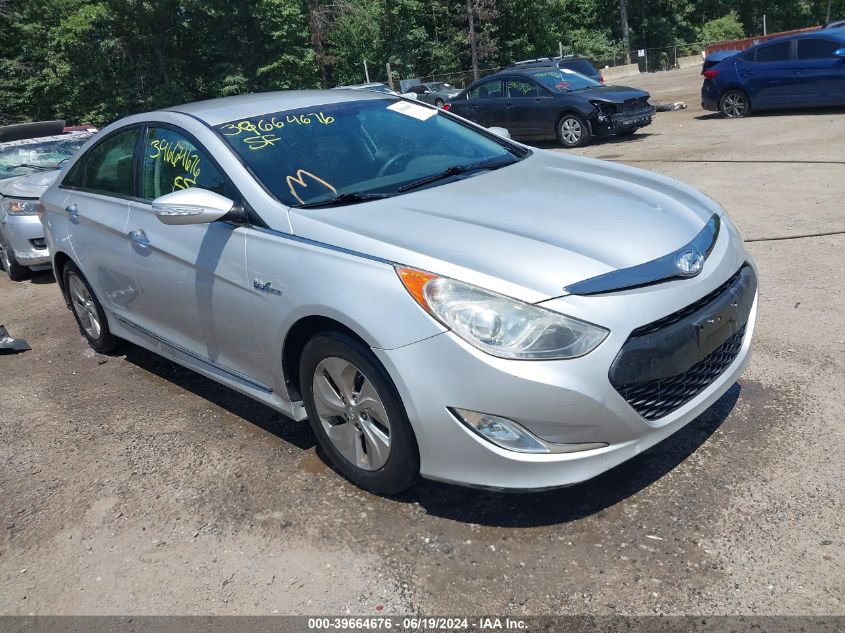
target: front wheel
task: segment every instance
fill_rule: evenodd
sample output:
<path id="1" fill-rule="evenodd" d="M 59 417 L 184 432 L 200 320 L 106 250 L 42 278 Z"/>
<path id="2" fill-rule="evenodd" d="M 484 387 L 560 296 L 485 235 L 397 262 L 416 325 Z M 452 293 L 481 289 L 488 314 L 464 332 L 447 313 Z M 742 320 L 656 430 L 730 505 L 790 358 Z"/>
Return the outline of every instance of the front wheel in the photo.
<path id="1" fill-rule="evenodd" d="M 731 118 L 741 118 L 747 116 L 751 110 L 748 98 L 745 93 L 739 90 L 734 89 L 726 92 L 722 97 L 720 101 L 720 109 L 724 116 Z"/>
<path id="2" fill-rule="evenodd" d="M 21 281 L 26 278 L 30 271 L 28 267 L 20 265 L 17 261 L 11 247 L 0 235 L 0 262 L 11 281 Z"/>
<path id="3" fill-rule="evenodd" d="M 306 344 L 300 362 L 300 385 L 310 424 L 321 446 L 337 470 L 357 486 L 377 494 L 396 494 L 412 486 L 419 477 L 419 457 L 415 438 L 400 398 L 385 369 L 369 349 L 353 337 L 337 332 L 326 332 L 317 335 Z"/>
<path id="4" fill-rule="evenodd" d="M 442 107 L 444 104 L 444 100 L 439 98 L 438 98 L 436 99 L 435 100 L 434 105 L 439 108 L 443 108 Z"/>
<path id="5" fill-rule="evenodd" d="M 589 144 L 592 134 L 589 124 L 579 115 L 572 113 L 568 113 L 563 115 L 558 123 L 557 130 L 558 139 L 564 147 L 573 148 L 585 146 Z"/>

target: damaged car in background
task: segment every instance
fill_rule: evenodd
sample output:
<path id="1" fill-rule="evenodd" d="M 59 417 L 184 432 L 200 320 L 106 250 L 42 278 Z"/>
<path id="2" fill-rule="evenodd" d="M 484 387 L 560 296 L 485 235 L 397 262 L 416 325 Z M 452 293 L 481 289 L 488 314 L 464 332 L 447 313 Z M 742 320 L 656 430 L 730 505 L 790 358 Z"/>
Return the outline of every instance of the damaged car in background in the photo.
<path id="1" fill-rule="evenodd" d="M 16 281 L 24 279 L 32 269 L 50 269 L 50 261 L 42 225 L 37 213 L 40 196 L 56 178 L 62 166 L 97 130 L 83 125 L 66 131 L 65 122 L 61 120 L 12 125 L 0 128 L 0 263 L 11 280 Z"/>
<path id="2" fill-rule="evenodd" d="M 621 86 L 608 86 L 568 69 L 553 66 L 514 67 L 477 81 L 444 105 L 445 109 L 486 127 L 496 126 L 507 129 L 513 138 L 529 140 L 547 140 L 556 139 L 565 147 L 570 148 L 587 146 L 594 136 L 629 135 L 652 122 L 655 109 L 649 102 L 649 93 L 638 89 Z"/>

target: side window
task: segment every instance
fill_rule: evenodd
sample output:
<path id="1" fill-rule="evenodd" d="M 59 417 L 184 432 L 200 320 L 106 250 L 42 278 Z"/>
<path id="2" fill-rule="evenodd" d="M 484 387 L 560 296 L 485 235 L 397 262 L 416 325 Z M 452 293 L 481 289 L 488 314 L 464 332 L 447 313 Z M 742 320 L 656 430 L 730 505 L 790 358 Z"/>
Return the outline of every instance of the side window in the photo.
<path id="1" fill-rule="evenodd" d="M 791 43 L 790 41 L 786 41 L 758 48 L 756 54 L 756 62 L 775 62 L 788 61 L 790 57 L 790 49 Z"/>
<path id="2" fill-rule="evenodd" d="M 801 39 L 797 41 L 797 58 L 802 60 L 807 59 L 832 59 L 834 51 L 838 49 L 840 45 L 830 40 L 822 39 Z"/>
<path id="3" fill-rule="evenodd" d="M 470 90 L 469 95 L 469 99 L 483 99 L 500 98 L 502 95 L 501 91 L 502 87 L 502 83 L 501 80 L 492 80 L 483 83 Z"/>
<path id="4" fill-rule="evenodd" d="M 84 162 L 84 173 L 81 186 L 85 189 L 93 191 L 120 195 L 129 197 L 133 195 L 133 185 L 132 162 L 139 131 L 137 127 L 124 132 L 118 133 L 93 147 L 79 162 Z M 68 176 L 73 174 L 73 170 Z"/>
<path id="5" fill-rule="evenodd" d="M 147 200 L 152 200 L 160 196 L 177 190 L 198 187 L 223 195 L 231 195 L 225 178 L 201 150 L 181 134 L 170 129 L 150 127 L 147 131 L 143 146 L 141 197 Z"/>
<path id="6" fill-rule="evenodd" d="M 512 79 L 506 81 L 506 94 L 508 98 L 540 97 L 541 94 L 536 83 L 526 79 Z"/>

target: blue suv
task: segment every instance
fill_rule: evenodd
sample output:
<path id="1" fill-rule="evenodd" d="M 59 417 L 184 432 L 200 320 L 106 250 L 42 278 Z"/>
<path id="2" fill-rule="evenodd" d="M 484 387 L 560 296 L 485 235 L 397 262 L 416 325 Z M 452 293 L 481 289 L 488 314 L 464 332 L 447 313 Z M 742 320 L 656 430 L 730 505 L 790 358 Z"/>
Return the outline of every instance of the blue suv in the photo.
<path id="1" fill-rule="evenodd" d="M 707 110 L 721 111 L 725 116 L 732 118 L 745 117 L 753 111 L 783 108 L 845 105 L 845 28 L 819 30 L 770 40 L 739 53 L 703 70 L 702 107 Z"/>

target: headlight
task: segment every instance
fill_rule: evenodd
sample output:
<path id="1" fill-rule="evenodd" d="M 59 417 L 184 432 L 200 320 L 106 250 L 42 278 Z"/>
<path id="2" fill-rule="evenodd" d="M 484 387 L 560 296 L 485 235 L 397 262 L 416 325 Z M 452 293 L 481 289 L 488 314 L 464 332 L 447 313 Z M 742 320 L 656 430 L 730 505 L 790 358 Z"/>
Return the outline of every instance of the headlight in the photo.
<path id="1" fill-rule="evenodd" d="M 440 322 L 464 340 L 485 352 L 500 358 L 531 360 L 569 359 L 585 355 L 597 347 L 608 335 L 607 329 L 533 305 L 521 302 L 465 283 L 410 268 L 397 268 L 397 273 L 408 291 L 421 306 Z"/>
<path id="2" fill-rule="evenodd" d="M 38 205 L 38 200 L 22 200 L 4 197 L 0 203 L 5 213 L 16 216 L 23 215 L 35 215 Z"/>

